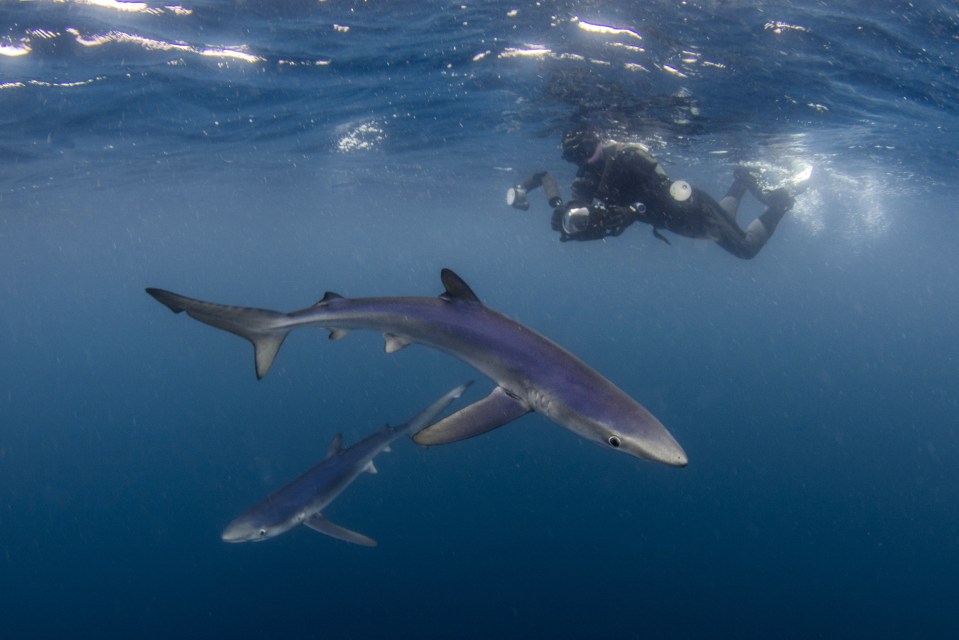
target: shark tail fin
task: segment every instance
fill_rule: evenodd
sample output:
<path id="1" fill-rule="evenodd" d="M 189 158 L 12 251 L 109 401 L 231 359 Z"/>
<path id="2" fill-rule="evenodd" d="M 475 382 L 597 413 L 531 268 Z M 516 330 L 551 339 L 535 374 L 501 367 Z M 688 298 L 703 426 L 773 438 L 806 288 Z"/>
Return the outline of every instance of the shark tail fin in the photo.
<path id="1" fill-rule="evenodd" d="M 287 314 L 268 310 L 224 305 L 196 300 L 160 289 L 148 288 L 147 293 L 176 313 L 185 312 L 196 320 L 242 337 L 254 345 L 256 373 L 258 379 L 264 377 L 269 370 L 290 329 L 284 326 L 282 321 L 288 318 Z"/>

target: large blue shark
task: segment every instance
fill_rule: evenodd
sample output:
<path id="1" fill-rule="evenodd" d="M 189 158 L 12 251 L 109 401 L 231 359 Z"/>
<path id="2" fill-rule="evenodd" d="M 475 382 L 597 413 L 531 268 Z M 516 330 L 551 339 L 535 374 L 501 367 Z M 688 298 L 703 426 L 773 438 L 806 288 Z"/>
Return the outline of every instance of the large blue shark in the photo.
<path id="1" fill-rule="evenodd" d="M 324 517 L 321 511 L 364 471 L 377 473 L 372 459 L 381 452 L 389 449 L 390 444 L 399 437 L 422 429 L 430 424 L 454 399 L 459 398 L 470 383 L 466 383 L 452 390 L 404 424 L 396 427 L 386 426 L 348 448 L 342 448 L 342 434 L 336 434 L 322 462 L 272 494 L 229 524 L 221 535 L 225 542 L 262 541 L 279 535 L 300 524 L 330 536 L 353 543 L 368 546 L 377 545 L 373 539 L 335 524 Z"/>
<path id="2" fill-rule="evenodd" d="M 436 348 L 467 362 L 498 384 L 487 397 L 416 433 L 413 440 L 422 445 L 444 444 L 480 435 L 535 410 L 554 422 L 601 446 L 674 466 L 685 466 L 688 458 L 680 445 L 652 414 L 616 386 L 566 350 L 531 329 L 483 305 L 467 284 L 449 269 L 444 269 L 440 275 L 446 290 L 438 297 L 380 297 L 349 299 L 329 292 L 312 307 L 287 313 L 204 302 L 150 287 L 147 292 L 176 313 L 184 312 L 202 322 L 246 338 L 254 345 L 256 372 L 259 379 L 267 373 L 288 332 L 300 326 L 317 326 L 330 330 L 330 339 L 339 339 L 355 328 L 383 332 L 387 352 L 394 352 L 414 342 Z"/>

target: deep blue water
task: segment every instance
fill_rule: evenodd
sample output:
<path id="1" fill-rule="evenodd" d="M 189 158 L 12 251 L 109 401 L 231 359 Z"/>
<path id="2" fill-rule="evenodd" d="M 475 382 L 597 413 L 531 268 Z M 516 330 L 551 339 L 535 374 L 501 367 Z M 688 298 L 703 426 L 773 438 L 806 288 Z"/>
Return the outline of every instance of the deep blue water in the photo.
<path id="1" fill-rule="evenodd" d="M 485 2 L 189 1 L 182 3 L 0 2 L 0 634 L 5 638 L 380 638 L 953 637 L 959 625 L 959 309 L 956 243 L 959 239 L 959 4 L 952 2 Z M 228 520 L 319 460 L 337 430 L 351 443 L 387 422 L 401 422 L 458 382 L 477 377 L 468 400 L 488 394 L 490 382 L 460 362 L 418 346 L 386 356 L 379 336 L 357 333 L 332 344 L 321 331 L 293 333 L 268 377 L 258 383 L 247 343 L 166 311 L 142 291 L 153 285 L 211 300 L 286 310 L 307 306 L 329 289 L 348 296 L 438 294 L 444 265 L 459 272 L 486 303 L 565 345 L 649 408 L 686 448 L 691 464 L 678 470 L 605 451 L 535 415 L 475 440 L 424 450 L 401 441 L 327 511 L 332 520 L 378 539 L 378 549 L 356 547 L 301 529 L 259 545 L 227 545 L 218 538 Z M 812 166 L 811 184 L 755 261 L 738 261 L 708 242 L 674 238 L 668 247 L 639 226 L 608 242 L 559 243 L 539 192 L 527 214 L 506 207 L 504 189 L 535 169 L 550 169 L 566 188 L 574 171 L 559 158 L 558 134 L 577 118 L 650 145 L 671 173 L 720 195 L 739 162 L 779 179 Z M 743 219 L 760 212 L 747 200 Z"/>

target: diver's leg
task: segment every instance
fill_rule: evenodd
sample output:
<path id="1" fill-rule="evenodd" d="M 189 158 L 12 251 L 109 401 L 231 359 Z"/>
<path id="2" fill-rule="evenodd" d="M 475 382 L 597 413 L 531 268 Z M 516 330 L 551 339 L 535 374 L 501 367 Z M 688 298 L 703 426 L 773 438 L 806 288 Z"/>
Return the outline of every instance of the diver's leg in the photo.
<path id="1" fill-rule="evenodd" d="M 734 183 L 738 183 L 742 185 L 743 189 L 747 190 L 761 203 L 766 204 L 764 200 L 764 192 L 759 183 L 759 180 L 756 174 L 745 167 L 739 166 L 734 169 Z"/>
<path id="2" fill-rule="evenodd" d="M 784 187 L 768 190 L 761 188 L 757 175 L 743 167 L 735 167 L 734 172 L 734 185 L 730 187 L 730 192 L 739 183 L 742 189 L 746 189 L 762 204 L 770 208 L 784 208 L 788 211 L 792 206 L 794 197 L 807 188 L 804 183 L 800 189 L 788 189 Z M 742 197 L 743 191 L 739 191 L 739 196 Z"/>
<path id="3" fill-rule="evenodd" d="M 725 234 L 716 242 L 723 248 L 737 257 L 744 259 L 750 259 L 755 257 L 775 231 L 780 221 L 792 206 L 791 198 L 789 202 L 784 201 L 776 203 L 749 224 L 745 231 L 740 234 Z"/>
<path id="4" fill-rule="evenodd" d="M 735 223 L 742 196 L 744 195 L 748 187 L 746 182 L 734 173 L 734 179 L 725 196 L 720 200 L 719 205 L 731 221 Z"/>

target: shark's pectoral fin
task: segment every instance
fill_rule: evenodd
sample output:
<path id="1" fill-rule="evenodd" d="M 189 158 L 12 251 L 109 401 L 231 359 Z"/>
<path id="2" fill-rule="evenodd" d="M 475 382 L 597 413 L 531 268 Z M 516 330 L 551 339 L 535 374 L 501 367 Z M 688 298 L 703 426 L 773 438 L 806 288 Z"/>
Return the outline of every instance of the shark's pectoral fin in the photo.
<path id="1" fill-rule="evenodd" d="M 420 431 L 412 437 L 415 442 L 422 445 L 439 445 L 475 437 L 501 426 L 531 411 L 530 407 L 523 401 L 511 395 L 501 387 L 496 387 L 487 397 L 447 417 Z"/>
<path id="2" fill-rule="evenodd" d="M 372 547 L 377 545 L 376 541 L 362 534 L 350 530 L 335 524 L 326 519 L 322 514 L 316 514 L 303 522 L 304 525 L 322 534 L 351 543 Z"/>

